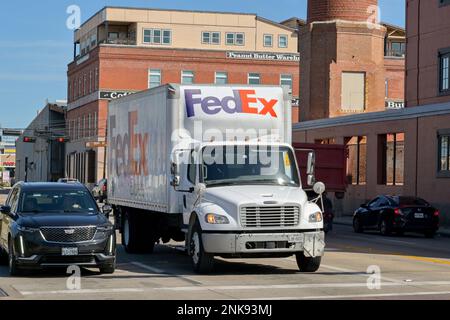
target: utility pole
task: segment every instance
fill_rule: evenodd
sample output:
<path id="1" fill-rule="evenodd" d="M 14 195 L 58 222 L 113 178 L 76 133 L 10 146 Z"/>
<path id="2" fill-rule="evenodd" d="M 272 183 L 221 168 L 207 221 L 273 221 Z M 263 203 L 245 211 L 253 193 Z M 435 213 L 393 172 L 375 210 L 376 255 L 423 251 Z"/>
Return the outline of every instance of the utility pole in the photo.
<path id="1" fill-rule="evenodd" d="M 28 182 L 28 157 L 25 157 L 25 180 L 24 178 L 25 182 Z"/>

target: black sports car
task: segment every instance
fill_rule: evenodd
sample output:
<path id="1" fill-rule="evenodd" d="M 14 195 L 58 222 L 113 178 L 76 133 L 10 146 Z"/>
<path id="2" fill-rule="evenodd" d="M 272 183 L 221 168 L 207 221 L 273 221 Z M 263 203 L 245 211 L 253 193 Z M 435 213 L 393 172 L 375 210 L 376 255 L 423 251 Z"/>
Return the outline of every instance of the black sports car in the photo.
<path id="1" fill-rule="evenodd" d="M 365 230 L 379 230 L 381 234 L 388 235 L 394 232 L 401 234 L 408 231 L 423 233 L 427 237 L 431 238 L 434 237 L 439 227 L 439 211 L 433 207 L 426 201 L 420 198 L 415 197 L 393 196 L 386 196 L 382 195 L 375 198 L 367 204 L 363 204 L 355 211 L 353 219 L 353 225 L 354 231 L 359 233 Z"/>

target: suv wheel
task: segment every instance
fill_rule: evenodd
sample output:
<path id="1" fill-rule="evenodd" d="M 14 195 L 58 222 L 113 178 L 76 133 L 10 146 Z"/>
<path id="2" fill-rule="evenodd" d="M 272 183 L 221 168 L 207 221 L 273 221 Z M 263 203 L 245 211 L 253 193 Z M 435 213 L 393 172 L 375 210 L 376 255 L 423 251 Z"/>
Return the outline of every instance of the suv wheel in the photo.
<path id="1" fill-rule="evenodd" d="M 391 234 L 391 228 L 389 224 L 389 223 L 385 217 L 380 223 L 379 230 L 382 235 L 387 236 Z"/>
<path id="2" fill-rule="evenodd" d="M 356 217 L 354 217 L 353 222 L 353 226 L 354 232 L 359 233 L 363 233 L 363 228 L 361 224 L 360 218 Z"/>
<path id="3" fill-rule="evenodd" d="M 9 242 L 9 251 L 8 258 L 9 272 L 11 276 L 17 276 L 21 273 L 19 268 L 17 264 L 16 258 L 14 253 L 14 249 L 11 240 Z"/>

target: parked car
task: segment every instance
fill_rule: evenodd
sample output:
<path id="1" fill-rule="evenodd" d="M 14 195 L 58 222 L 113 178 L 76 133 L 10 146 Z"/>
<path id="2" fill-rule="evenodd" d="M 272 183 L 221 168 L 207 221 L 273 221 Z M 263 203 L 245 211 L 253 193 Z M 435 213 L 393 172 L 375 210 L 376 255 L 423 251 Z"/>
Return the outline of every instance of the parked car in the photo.
<path id="1" fill-rule="evenodd" d="M 56 182 L 61 183 L 80 183 L 79 180 L 72 178 L 61 178 Z"/>
<path id="2" fill-rule="evenodd" d="M 115 269 L 116 253 L 116 243 L 114 227 L 105 216 L 112 210 L 110 206 L 105 205 L 100 212 L 98 207 L 88 189 L 80 184 L 40 183 L 25 183 L 21 182 L 14 186 L 10 193 L 4 206 L 0 208 L 0 253 L 9 263 L 9 270 L 11 275 L 19 275 L 23 269 L 38 269 L 74 265 L 99 268 L 102 273 L 113 273 Z"/>
<path id="3" fill-rule="evenodd" d="M 439 211 L 433 207 L 426 201 L 418 197 L 396 196 L 386 196 L 382 195 L 375 198 L 367 204 L 363 204 L 355 211 L 353 219 L 353 225 L 354 231 L 359 233 L 365 230 L 379 230 L 381 234 L 388 235 L 394 232 L 401 234 L 408 231 L 423 233 L 427 237 L 431 238 L 434 237 L 439 227 Z"/>
<path id="4" fill-rule="evenodd" d="M 107 199 L 107 181 L 106 179 L 102 179 L 96 184 L 92 190 L 92 193 L 95 199 L 102 203 Z"/>

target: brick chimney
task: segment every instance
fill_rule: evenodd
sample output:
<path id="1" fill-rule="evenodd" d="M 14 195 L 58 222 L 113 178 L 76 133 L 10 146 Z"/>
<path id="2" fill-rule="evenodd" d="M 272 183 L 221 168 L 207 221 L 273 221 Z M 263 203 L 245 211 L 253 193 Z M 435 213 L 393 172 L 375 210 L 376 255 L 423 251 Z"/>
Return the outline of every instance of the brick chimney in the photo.
<path id="1" fill-rule="evenodd" d="M 385 78 L 384 55 L 384 41 L 386 29 L 377 22 L 377 0 L 308 0 L 308 24 L 300 28 L 299 42 L 300 50 L 300 121 L 319 119 L 372 111 L 381 111 L 385 109 Z"/>

